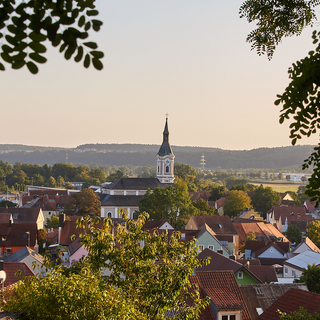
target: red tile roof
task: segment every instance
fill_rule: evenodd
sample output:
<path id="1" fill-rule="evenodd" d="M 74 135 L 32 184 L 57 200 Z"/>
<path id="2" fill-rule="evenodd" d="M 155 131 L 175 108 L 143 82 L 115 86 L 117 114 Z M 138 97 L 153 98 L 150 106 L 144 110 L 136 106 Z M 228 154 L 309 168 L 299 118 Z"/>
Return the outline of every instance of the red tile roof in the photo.
<path id="1" fill-rule="evenodd" d="M 256 275 L 259 279 L 265 283 L 276 282 L 278 282 L 278 280 L 275 269 L 273 266 L 251 265 L 250 263 L 249 270 L 255 275 Z"/>
<path id="2" fill-rule="evenodd" d="M 205 190 L 200 190 L 196 192 L 190 192 L 189 195 L 191 196 L 191 200 L 194 201 L 201 200 L 199 199 L 208 200 L 211 194 L 211 191 Z"/>
<path id="3" fill-rule="evenodd" d="M 30 247 L 34 247 L 37 237 L 37 225 L 34 223 L 23 223 L 17 224 L 13 223 L 13 224 L 0 224 L 0 236 L 7 236 L 5 241 L 0 240 L 0 247 L 23 247 L 28 245 L 28 236 L 25 232 L 30 232 Z"/>
<path id="4" fill-rule="evenodd" d="M 228 216 L 192 216 L 193 219 L 196 224 L 198 229 L 205 223 L 218 235 L 221 234 L 227 235 L 226 234 L 232 235 L 236 235 L 238 233 L 237 232 Z"/>
<path id="5" fill-rule="evenodd" d="M 273 212 L 274 217 L 274 220 L 279 220 L 280 215 L 289 215 L 290 213 L 299 214 L 297 213 L 303 214 L 305 215 L 307 211 L 305 206 L 301 205 L 302 206 L 284 206 L 280 204 L 275 204 L 277 205 L 273 205 L 272 208 L 267 211 L 267 213 L 269 213 Z"/>
<path id="6" fill-rule="evenodd" d="M 196 274 L 201 285 L 204 290 L 210 297 L 212 301 L 215 305 L 223 307 L 223 309 L 243 309 L 242 316 L 242 320 L 251 320 L 250 316 L 243 298 L 240 291 L 234 275 L 232 271 L 201 271 Z M 221 295 L 215 294 L 218 290 Z"/>
<path id="7" fill-rule="evenodd" d="M 257 318 L 257 320 L 279 320 L 279 315 L 277 312 L 277 310 L 288 313 L 289 314 L 293 311 L 298 311 L 300 306 L 307 310 L 311 314 L 315 313 L 320 313 L 320 295 L 318 294 L 307 291 L 291 288 L 285 293 L 277 300 L 267 309 L 266 309 L 264 313 Z"/>
<path id="8" fill-rule="evenodd" d="M 3 268 L 6 273 L 6 279 L 4 285 L 6 287 L 11 285 L 15 283 L 21 279 L 17 278 L 15 274 L 17 270 L 21 270 L 21 276 L 35 276 L 34 272 L 31 270 L 25 262 L 4 262 L 3 264 Z"/>

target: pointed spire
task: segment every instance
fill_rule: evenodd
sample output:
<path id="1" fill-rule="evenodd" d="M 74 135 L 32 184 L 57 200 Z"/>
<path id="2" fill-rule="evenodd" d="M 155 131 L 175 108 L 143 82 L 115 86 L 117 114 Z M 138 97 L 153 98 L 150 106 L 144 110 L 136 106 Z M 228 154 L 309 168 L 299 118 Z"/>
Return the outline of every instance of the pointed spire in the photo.
<path id="1" fill-rule="evenodd" d="M 164 129 L 163 134 L 163 141 L 158 153 L 159 156 L 172 155 L 173 155 L 173 153 L 171 149 L 171 147 L 169 143 L 169 138 L 168 121 L 168 114 L 166 114 L 166 120 Z"/>

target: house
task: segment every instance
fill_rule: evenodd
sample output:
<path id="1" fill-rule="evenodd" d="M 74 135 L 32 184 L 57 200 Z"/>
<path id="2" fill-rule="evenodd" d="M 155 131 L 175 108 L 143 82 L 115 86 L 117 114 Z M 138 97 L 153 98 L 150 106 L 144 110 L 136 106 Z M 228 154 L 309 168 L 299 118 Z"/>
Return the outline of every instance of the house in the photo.
<path id="1" fill-rule="evenodd" d="M 26 246 L 34 250 L 37 242 L 37 225 L 34 223 L 12 223 L 0 223 L 0 254 L 8 256 L 18 251 Z"/>
<path id="2" fill-rule="evenodd" d="M 38 230 L 39 229 L 43 229 L 44 227 L 44 219 L 43 215 L 42 210 L 41 208 L 15 208 L 11 207 L 9 208 L 0 208 L 0 218 L 4 213 L 8 219 L 3 223 L 9 223 L 10 220 L 12 224 L 23 224 L 28 223 L 28 224 L 32 223 L 36 224 Z"/>
<path id="3" fill-rule="evenodd" d="M 211 299 L 209 307 L 214 319 L 219 320 L 251 320 L 248 310 L 232 271 L 199 271 L 196 276 L 191 276 L 190 281 L 197 284 L 202 291 Z"/>
<path id="4" fill-rule="evenodd" d="M 311 214 L 307 214 L 306 206 L 286 206 L 279 204 L 271 206 L 272 208 L 268 210 L 266 215 L 267 217 L 266 221 L 276 226 L 279 231 L 285 232 L 290 225 L 292 221 L 304 221 L 309 222 L 314 220 Z"/>
<path id="5" fill-rule="evenodd" d="M 163 217 L 163 218 L 157 221 L 145 221 L 145 223 L 142 229 L 145 230 L 151 230 L 155 229 L 164 230 L 174 230 L 174 227 L 167 221 L 165 217 Z"/>
<path id="6" fill-rule="evenodd" d="M 307 269 L 308 265 L 312 265 L 315 264 L 316 266 L 320 265 L 320 253 L 315 252 L 308 250 L 305 251 L 285 261 L 283 265 L 283 277 L 286 278 L 299 278 L 302 274 L 304 269 Z"/>
<path id="7" fill-rule="evenodd" d="M 169 141 L 168 119 L 167 117 L 163 134 L 163 141 L 157 155 L 157 174 L 155 178 L 121 178 L 113 182 L 113 183 L 102 186 L 102 193 L 100 194 L 101 208 L 101 217 L 120 218 L 119 213 L 119 209 L 123 209 L 128 213 L 128 217 L 132 219 L 137 218 L 137 212 L 139 209 L 139 202 L 148 189 L 152 190 L 157 187 L 164 188 L 169 186 L 173 186 L 174 179 L 174 159 L 175 157 L 172 151 Z"/>
<path id="8" fill-rule="evenodd" d="M 288 257 L 288 253 L 290 249 L 290 242 L 275 242 L 263 241 L 259 241 L 247 240 L 245 247 L 245 259 L 251 259 L 251 258 L 260 260 L 261 265 L 272 265 L 277 264 L 282 265 Z"/>
<path id="9" fill-rule="evenodd" d="M 197 257 L 199 260 L 208 257 L 212 257 L 209 264 L 196 269 L 196 275 L 202 271 L 224 271 L 231 270 L 233 273 L 238 284 L 251 284 L 264 283 L 260 279 L 242 264 L 230 258 L 226 257 L 220 253 L 218 253 L 208 248 L 204 249 Z"/>
<path id="10" fill-rule="evenodd" d="M 237 218 L 240 218 L 254 220 L 263 221 L 264 219 L 262 215 L 261 217 L 261 214 L 253 210 L 253 209 L 248 208 L 240 214 Z"/>
<path id="11" fill-rule="evenodd" d="M 303 290 L 291 288 L 286 292 L 277 300 L 260 315 L 256 320 L 279 320 L 279 314 L 277 310 L 290 314 L 294 311 L 298 311 L 301 306 L 311 314 L 316 313 L 320 313 L 320 295 L 315 293 Z"/>
<path id="12" fill-rule="evenodd" d="M 320 249 L 311 241 L 311 239 L 305 236 L 302 236 L 302 239 L 300 243 L 295 249 L 293 252 L 295 254 L 299 254 L 307 250 L 309 250 L 315 252 L 320 253 Z"/>
<path id="13" fill-rule="evenodd" d="M 291 288 L 294 288 L 302 290 L 309 291 L 308 290 L 305 284 L 296 283 L 294 284 L 273 284 L 258 284 L 240 285 L 239 288 L 245 301 L 252 320 L 254 320 L 265 311 L 278 299 L 286 292 Z"/>
<path id="14" fill-rule="evenodd" d="M 46 273 L 45 268 L 43 265 L 44 260 L 43 256 L 39 254 L 37 248 L 33 250 L 27 246 L 23 248 L 8 256 L 4 257 L 4 262 L 25 262 L 28 266 L 36 275 L 40 275 L 44 276 Z M 34 268 L 33 270 L 33 266 L 34 264 Z"/>
<path id="15" fill-rule="evenodd" d="M 238 255 L 239 243 L 239 236 L 229 217 L 227 216 L 192 216 L 187 223 L 185 227 L 186 230 L 199 230 L 202 225 L 206 223 L 212 230 L 215 234 L 216 238 L 224 245 L 227 246 L 229 252 L 233 254 Z"/>

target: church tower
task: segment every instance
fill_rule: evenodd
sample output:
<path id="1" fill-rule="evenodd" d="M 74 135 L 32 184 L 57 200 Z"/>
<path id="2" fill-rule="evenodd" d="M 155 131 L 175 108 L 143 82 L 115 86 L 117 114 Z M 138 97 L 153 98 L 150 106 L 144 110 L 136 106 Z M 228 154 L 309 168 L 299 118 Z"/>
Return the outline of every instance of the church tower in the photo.
<path id="1" fill-rule="evenodd" d="M 172 151 L 169 141 L 168 118 L 168 114 L 166 114 L 166 121 L 164 130 L 163 135 L 163 141 L 157 155 L 157 174 L 156 176 L 161 183 L 173 183 L 175 178 L 174 177 L 174 159 L 175 157 Z"/>

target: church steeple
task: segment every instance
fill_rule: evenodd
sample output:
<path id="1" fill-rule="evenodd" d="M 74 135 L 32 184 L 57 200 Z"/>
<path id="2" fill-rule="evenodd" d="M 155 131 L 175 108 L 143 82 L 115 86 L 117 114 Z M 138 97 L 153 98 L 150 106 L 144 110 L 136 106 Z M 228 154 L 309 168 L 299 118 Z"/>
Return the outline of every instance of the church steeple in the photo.
<path id="1" fill-rule="evenodd" d="M 169 141 L 168 118 L 168 114 L 166 114 L 166 118 L 165 127 L 163 133 L 163 141 L 157 155 L 157 177 L 161 183 L 173 183 L 174 179 L 174 159 L 175 157 L 172 151 Z"/>

